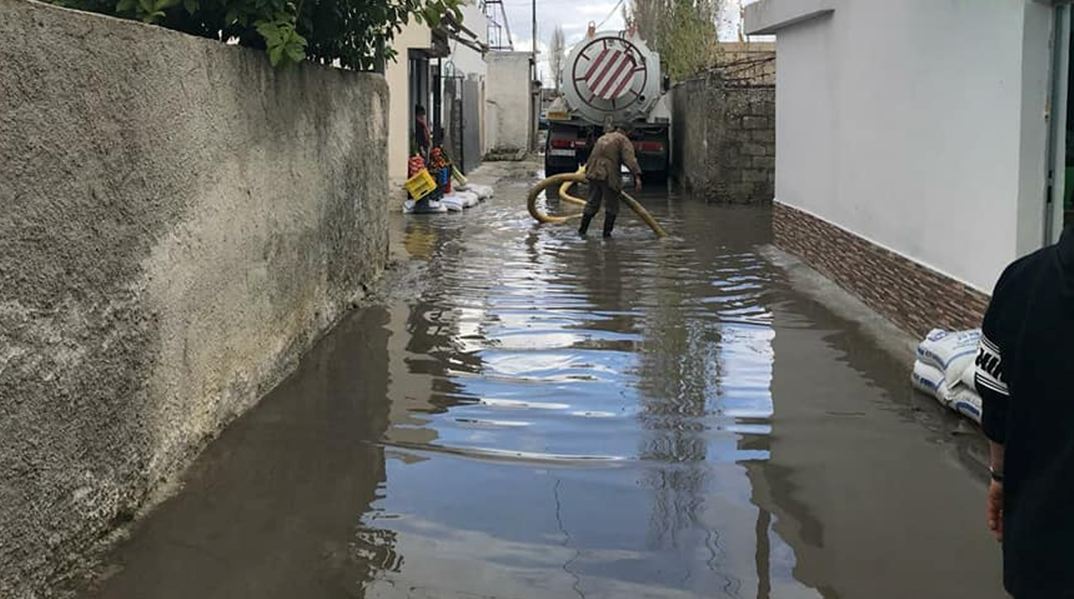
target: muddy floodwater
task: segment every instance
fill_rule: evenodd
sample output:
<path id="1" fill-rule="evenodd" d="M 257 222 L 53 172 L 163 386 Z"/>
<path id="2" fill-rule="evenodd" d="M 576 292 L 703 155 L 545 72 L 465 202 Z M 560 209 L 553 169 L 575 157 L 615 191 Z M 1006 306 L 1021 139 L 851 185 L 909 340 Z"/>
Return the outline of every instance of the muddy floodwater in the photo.
<path id="1" fill-rule="evenodd" d="M 979 432 L 909 390 L 909 365 L 890 357 L 856 326 L 800 292 L 760 254 L 770 240 L 770 214 L 764 209 L 723 207 L 649 191 L 643 202 L 674 236 L 658 241 L 632 214 L 624 213 L 612 242 L 599 240 L 600 217 L 584 242 L 568 227 L 538 227 L 525 212 L 524 197 L 532 176 L 501 180 L 496 198 L 461 215 L 393 217 L 397 288 L 384 301 L 352 314 L 308 355 L 297 372 L 211 445 L 188 474 L 183 490 L 140 521 L 100 566 L 103 579 L 81 594 L 87 597 L 148 598 L 485 597 L 1000 598 L 999 551 L 983 525 L 984 445 Z"/>

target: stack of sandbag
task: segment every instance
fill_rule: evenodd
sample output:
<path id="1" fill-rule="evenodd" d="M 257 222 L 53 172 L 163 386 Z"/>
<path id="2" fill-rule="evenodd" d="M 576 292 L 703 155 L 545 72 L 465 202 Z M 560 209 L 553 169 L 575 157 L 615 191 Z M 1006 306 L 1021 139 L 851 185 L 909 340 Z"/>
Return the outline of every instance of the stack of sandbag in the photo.
<path id="1" fill-rule="evenodd" d="M 475 206 L 479 203 L 478 196 L 472 192 L 457 189 L 454 192 L 444 195 L 441 201 L 450 211 L 455 212 Z"/>
<path id="2" fill-rule="evenodd" d="M 448 212 L 448 208 L 439 201 L 426 198 L 416 201 L 412 199 L 405 200 L 403 206 L 403 212 L 406 214 L 435 214 Z"/>
<path id="3" fill-rule="evenodd" d="M 981 418 L 981 401 L 974 384 L 975 360 L 982 332 L 978 329 L 956 332 L 934 329 L 918 347 L 912 378 L 915 388 L 934 397 L 942 404 L 969 417 L 979 423 Z"/>
<path id="4" fill-rule="evenodd" d="M 494 191 L 492 186 L 478 184 L 467 182 L 456 186 L 457 189 L 470 192 L 476 195 L 479 201 L 485 201 L 493 196 Z"/>

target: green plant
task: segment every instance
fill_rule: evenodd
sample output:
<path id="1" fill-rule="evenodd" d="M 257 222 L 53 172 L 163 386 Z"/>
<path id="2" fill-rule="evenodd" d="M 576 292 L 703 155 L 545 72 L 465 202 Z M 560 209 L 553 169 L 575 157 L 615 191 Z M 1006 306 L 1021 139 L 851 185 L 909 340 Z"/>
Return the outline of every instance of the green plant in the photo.
<path id="1" fill-rule="evenodd" d="M 633 0 L 629 16 L 638 28 L 639 33 L 660 56 L 666 73 L 675 81 L 687 78 L 711 66 L 718 53 L 716 18 L 721 5 L 721 0 Z"/>
<path id="2" fill-rule="evenodd" d="M 133 19 L 221 41 L 235 41 L 241 45 L 265 50 L 273 66 L 282 66 L 307 60 L 358 70 L 370 70 L 396 56 L 389 43 L 412 18 L 436 27 L 448 11 L 461 22 L 460 0 L 301 0 L 297 5 L 287 0 L 117 0 L 51 0 L 57 5 Z"/>

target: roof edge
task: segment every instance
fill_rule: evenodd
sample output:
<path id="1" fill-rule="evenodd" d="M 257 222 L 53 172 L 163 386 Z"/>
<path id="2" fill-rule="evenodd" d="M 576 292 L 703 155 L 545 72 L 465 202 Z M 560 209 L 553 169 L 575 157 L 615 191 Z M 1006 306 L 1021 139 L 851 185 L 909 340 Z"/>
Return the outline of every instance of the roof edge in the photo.
<path id="1" fill-rule="evenodd" d="M 780 30 L 810 20 L 834 13 L 836 0 L 760 0 L 745 7 L 745 32 L 750 35 L 776 34 Z"/>

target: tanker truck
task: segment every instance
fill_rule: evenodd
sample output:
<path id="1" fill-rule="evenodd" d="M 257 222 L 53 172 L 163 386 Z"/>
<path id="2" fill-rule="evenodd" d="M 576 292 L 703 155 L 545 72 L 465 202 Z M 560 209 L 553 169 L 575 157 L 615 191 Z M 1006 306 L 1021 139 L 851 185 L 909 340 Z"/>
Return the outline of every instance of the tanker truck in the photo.
<path id="1" fill-rule="evenodd" d="M 547 110 L 548 132 L 545 148 L 545 170 L 547 176 L 575 171 L 587 161 L 590 150 L 607 122 L 628 127 L 646 181 L 666 179 L 668 173 L 670 112 L 666 97 L 669 82 L 662 76 L 659 55 L 650 49 L 631 27 L 624 31 L 597 31 L 591 22 L 586 36 L 570 50 L 558 75 L 560 95 Z"/>

